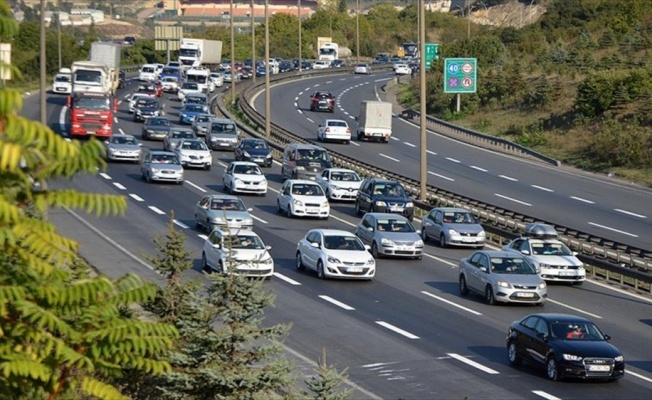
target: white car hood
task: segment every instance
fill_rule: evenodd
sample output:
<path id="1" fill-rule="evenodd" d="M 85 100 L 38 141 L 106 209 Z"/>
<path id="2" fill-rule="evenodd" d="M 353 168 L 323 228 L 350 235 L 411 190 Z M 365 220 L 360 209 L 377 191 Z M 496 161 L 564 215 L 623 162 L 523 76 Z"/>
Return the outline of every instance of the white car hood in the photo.
<path id="1" fill-rule="evenodd" d="M 574 256 L 545 255 L 535 255 L 530 257 L 537 262 L 540 263 L 558 266 L 579 266 L 584 264 L 580 261 Z"/>
<path id="2" fill-rule="evenodd" d="M 198 156 L 202 156 L 206 157 L 206 156 L 210 157 L 211 155 L 210 151 L 206 150 L 196 150 L 180 149 L 178 153 L 182 156 L 192 156 L 190 155 Z"/>
<path id="3" fill-rule="evenodd" d="M 363 262 L 365 263 L 372 258 L 371 254 L 365 250 L 355 250 L 357 251 L 349 250 L 325 249 L 324 248 L 324 252 L 327 256 L 331 256 L 336 258 L 343 262 L 354 262 L 358 263 Z"/>
<path id="4" fill-rule="evenodd" d="M 361 185 L 362 181 L 328 181 L 328 185 L 333 186 L 337 186 L 338 188 L 347 189 L 354 189 L 359 190 L 359 189 Z"/>
<path id="5" fill-rule="evenodd" d="M 265 176 L 264 175 L 244 174 L 233 174 L 233 178 L 236 179 L 249 182 L 255 182 L 259 183 L 260 182 L 267 181 Z"/>
<path id="6" fill-rule="evenodd" d="M 265 249 L 235 249 L 231 252 L 228 252 L 226 259 L 228 265 L 229 256 L 232 257 L 234 261 L 240 263 L 243 261 L 253 261 L 257 262 L 265 260 L 272 258 Z"/>
<path id="7" fill-rule="evenodd" d="M 320 205 L 327 201 L 327 198 L 324 196 L 318 196 L 296 195 L 292 195 L 290 200 L 298 200 L 305 204 L 308 203 L 314 204 L 315 203 L 319 203 Z"/>

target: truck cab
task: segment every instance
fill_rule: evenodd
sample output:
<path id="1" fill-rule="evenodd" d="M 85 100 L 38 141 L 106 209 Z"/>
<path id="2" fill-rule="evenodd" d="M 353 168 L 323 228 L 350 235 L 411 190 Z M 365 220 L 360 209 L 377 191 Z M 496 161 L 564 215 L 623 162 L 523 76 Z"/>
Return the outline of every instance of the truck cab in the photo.
<path id="1" fill-rule="evenodd" d="M 318 60 L 321 60 L 331 62 L 339 58 L 339 52 L 338 54 L 339 47 L 337 43 L 324 43 L 319 49 L 319 53 Z"/>
<path id="2" fill-rule="evenodd" d="M 157 71 L 158 69 L 158 65 L 156 64 L 144 64 L 141 68 L 139 72 L 139 80 L 142 81 L 153 81 L 157 79 L 158 77 Z"/>

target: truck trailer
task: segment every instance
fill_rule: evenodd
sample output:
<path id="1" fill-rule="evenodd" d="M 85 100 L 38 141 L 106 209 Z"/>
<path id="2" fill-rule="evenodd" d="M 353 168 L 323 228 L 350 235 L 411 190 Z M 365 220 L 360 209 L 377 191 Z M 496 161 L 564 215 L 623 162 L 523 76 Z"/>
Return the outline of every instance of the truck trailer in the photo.
<path id="1" fill-rule="evenodd" d="M 358 141 L 367 140 L 374 140 L 388 143 L 392 133 L 392 104 L 388 102 L 372 101 L 363 101 L 360 107 L 360 111 L 358 119 L 357 137 Z"/>
<path id="2" fill-rule="evenodd" d="M 114 95 L 119 85 L 119 73 L 121 62 L 121 55 L 122 47 L 119 45 L 114 43 L 96 42 L 91 43 L 90 56 L 90 61 L 92 62 L 104 64 L 107 68 L 107 72 L 108 76 L 107 81 L 107 87 Z"/>

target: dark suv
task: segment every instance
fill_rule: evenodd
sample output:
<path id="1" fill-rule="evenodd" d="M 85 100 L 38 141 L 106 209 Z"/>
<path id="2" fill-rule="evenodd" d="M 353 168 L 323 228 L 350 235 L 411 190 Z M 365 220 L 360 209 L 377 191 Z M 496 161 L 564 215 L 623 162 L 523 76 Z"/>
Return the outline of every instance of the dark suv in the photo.
<path id="1" fill-rule="evenodd" d="M 395 181 L 377 178 L 365 178 L 362 183 L 356 199 L 355 208 L 356 215 L 360 215 L 366 212 L 395 213 L 400 214 L 412 221 L 414 213 L 414 204 L 406 191 L 401 184 Z"/>
<path id="2" fill-rule="evenodd" d="M 310 111 L 323 111 L 334 112 L 335 104 L 335 98 L 331 92 L 325 91 L 315 91 L 311 96 Z"/>

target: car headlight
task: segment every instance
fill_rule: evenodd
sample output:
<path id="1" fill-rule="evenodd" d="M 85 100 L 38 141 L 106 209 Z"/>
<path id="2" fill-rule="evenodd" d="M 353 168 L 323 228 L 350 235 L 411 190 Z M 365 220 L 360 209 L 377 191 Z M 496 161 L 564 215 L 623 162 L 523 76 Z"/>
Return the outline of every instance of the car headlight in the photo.
<path id="1" fill-rule="evenodd" d="M 296 169 L 299 170 L 305 170 L 305 167 L 303 166 L 297 166 Z"/>
<path id="2" fill-rule="evenodd" d="M 373 265 L 375 264 L 375 260 L 372 258 L 370 258 L 367 262 L 366 264 L 369 265 Z"/>
<path id="3" fill-rule="evenodd" d="M 450 230 L 448 232 L 450 236 L 459 236 L 459 234 L 456 230 L 452 229 L 448 229 Z"/>
<path id="4" fill-rule="evenodd" d="M 156 173 L 159 172 L 159 169 L 155 167 L 151 167 L 151 169 L 150 169 L 152 173 Z"/>
<path id="5" fill-rule="evenodd" d="M 415 243 L 415 247 L 423 247 L 424 245 L 424 244 L 423 240 L 417 240 Z"/>
<path id="6" fill-rule="evenodd" d="M 246 219 L 242 221 L 242 224 L 245 225 L 253 225 L 253 219 L 249 218 L 251 219 Z"/>
<path id="7" fill-rule="evenodd" d="M 511 284 L 509 282 L 503 281 L 497 281 L 496 284 L 500 287 L 507 288 L 511 288 Z"/>
<path id="8" fill-rule="evenodd" d="M 266 158 L 272 158 L 272 153 L 270 153 L 266 155 Z"/>
<path id="9" fill-rule="evenodd" d="M 334 190 L 339 190 L 342 189 L 338 186 L 334 184 L 331 184 L 330 187 Z"/>
<path id="10" fill-rule="evenodd" d="M 395 245 L 393 241 L 390 240 L 385 238 L 381 238 L 381 245 L 385 246 L 392 247 Z"/>
<path id="11" fill-rule="evenodd" d="M 341 264 L 341 261 L 335 257 L 331 256 L 329 256 L 328 255 L 327 260 L 329 263 L 337 264 Z"/>
<path id="12" fill-rule="evenodd" d="M 326 201 L 324 202 L 323 202 L 321 206 L 325 208 L 329 207 L 329 203 L 330 202 Z"/>
<path id="13" fill-rule="evenodd" d="M 542 263 L 540 263 L 539 266 L 541 268 L 550 268 L 551 266 L 550 264 Z"/>
<path id="14" fill-rule="evenodd" d="M 480 231 L 482 232 L 479 232 L 477 236 L 480 237 L 485 237 L 486 235 L 485 231 Z"/>
<path id="15" fill-rule="evenodd" d="M 303 206 L 303 204 L 300 200 L 294 199 L 293 202 L 294 205 L 297 206 Z"/>
<path id="16" fill-rule="evenodd" d="M 212 219 L 211 217 L 211 222 L 214 223 L 223 223 L 225 222 L 225 218 L 221 217 L 213 217 Z"/>
<path id="17" fill-rule="evenodd" d="M 242 180 L 238 178 L 234 178 L 233 182 L 236 186 L 243 182 Z"/>
<path id="18" fill-rule="evenodd" d="M 379 200 L 375 202 L 375 205 L 381 207 L 385 207 L 387 206 L 385 202 Z"/>
<path id="19" fill-rule="evenodd" d="M 260 261 L 260 264 L 268 265 L 273 263 L 273 259 L 271 257 Z"/>
<path id="20" fill-rule="evenodd" d="M 250 153 L 249 153 L 246 151 L 244 151 L 243 154 L 245 157 L 251 157 Z"/>
<path id="21" fill-rule="evenodd" d="M 563 359 L 569 361 L 581 361 L 582 359 L 582 357 L 576 355 L 570 354 L 562 354 Z"/>
<path id="22" fill-rule="evenodd" d="M 541 289 L 545 289 L 547 286 L 546 282 L 544 281 L 540 283 L 539 282 L 538 288 Z"/>
<path id="23" fill-rule="evenodd" d="M 623 362 L 624 360 L 624 356 L 622 355 L 618 355 L 620 356 L 616 356 L 614 359 L 615 362 Z"/>
<path id="24" fill-rule="evenodd" d="M 406 208 L 413 208 L 414 206 L 413 202 L 407 202 L 405 205 Z"/>

